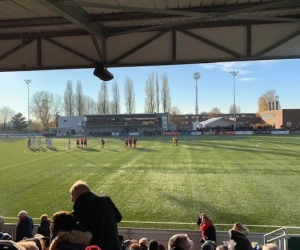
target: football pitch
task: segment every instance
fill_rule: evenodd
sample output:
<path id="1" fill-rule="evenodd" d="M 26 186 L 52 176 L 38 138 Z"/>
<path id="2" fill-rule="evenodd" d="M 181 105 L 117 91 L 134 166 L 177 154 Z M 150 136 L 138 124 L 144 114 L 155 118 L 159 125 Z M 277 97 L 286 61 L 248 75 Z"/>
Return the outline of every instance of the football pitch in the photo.
<path id="1" fill-rule="evenodd" d="M 250 226 L 250 231 L 271 231 L 275 228 L 266 228 L 261 226 L 299 226 L 300 182 L 300 137 L 292 136 L 179 136 L 179 147 L 172 147 L 171 137 L 139 137 L 136 149 L 124 149 L 124 138 L 106 138 L 105 149 L 101 149 L 100 138 L 88 138 L 88 149 L 76 148 L 74 138 L 70 150 L 66 139 L 53 138 L 53 149 L 46 148 L 44 141 L 42 150 L 27 150 L 27 139 L 0 139 L 1 154 L 0 169 L 0 215 L 6 217 L 8 222 L 15 222 L 19 211 L 26 210 L 32 218 L 39 218 L 41 214 L 46 213 L 51 216 L 54 212 L 62 210 L 73 210 L 69 190 L 75 180 L 85 180 L 94 192 L 100 195 L 105 194 L 110 196 L 123 215 L 122 227 L 189 229 L 198 229 L 195 223 L 200 212 L 204 212 L 211 216 L 216 224 L 232 224 L 238 221 Z M 225 225 L 219 225 L 216 230 L 226 230 L 230 228 Z"/>

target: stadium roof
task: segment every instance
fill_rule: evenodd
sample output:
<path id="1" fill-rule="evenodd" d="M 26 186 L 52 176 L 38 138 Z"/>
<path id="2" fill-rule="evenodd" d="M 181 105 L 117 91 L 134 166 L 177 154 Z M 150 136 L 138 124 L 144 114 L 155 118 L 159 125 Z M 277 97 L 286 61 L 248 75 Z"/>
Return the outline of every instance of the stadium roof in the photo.
<path id="1" fill-rule="evenodd" d="M 300 57 L 300 0 L 294 0 L 118 0 L 110 1 L 92 0 L 0 0 L 0 71 L 79 68 L 90 68 L 101 62 L 110 67 L 178 64 L 245 60 L 295 58 Z"/>
<path id="2" fill-rule="evenodd" d="M 232 122 L 233 125 L 235 122 L 229 119 L 222 117 L 214 117 L 216 118 L 211 118 L 205 121 L 200 122 L 200 124 L 204 127 L 208 125 L 209 125 L 214 122 L 224 120 L 222 121 L 227 121 Z M 236 124 L 241 124 L 243 123 L 236 122 Z"/>

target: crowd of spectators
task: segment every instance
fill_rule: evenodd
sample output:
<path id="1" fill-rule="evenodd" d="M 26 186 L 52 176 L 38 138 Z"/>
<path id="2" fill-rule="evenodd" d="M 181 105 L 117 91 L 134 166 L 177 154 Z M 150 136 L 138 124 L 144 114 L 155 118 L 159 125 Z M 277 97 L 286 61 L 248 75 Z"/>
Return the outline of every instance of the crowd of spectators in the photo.
<path id="1" fill-rule="evenodd" d="M 165 250 L 166 248 L 163 244 L 153 239 L 149 241 L 146 237 L 138 240 L 132 239 L 124 240 L 123 236 L 118 234 L 117 223 L 121 222 L 122 216 L 118 209 L 113 202 L 108 196 L 98 196 L 92 192 L 87 184 L 82 181 L 77 181 L 70 189 L 71 200 L 74 202 L 73 211 L 60 211 L 53 214 L 50 219 L 45 213 L 40 218 L 40 224 L 37 230 L 37 234 L 33 235 L 33 221 L 26 211 L 20 211 L 18 215 L 19 220 L 16 226 L 15 235 L 14 239 L 10 234 L 4 232 L 4 219 L 0 216 L 0 249 L 11 250 Z M 201 213 L 197 221 L 200 232 L 199 243 L 202 250 L 279 250 L 277 246 L 273 244 L 267 244 L 263 246 L 256 244 L 252 245 L 247 236 L 249 231 L 245 226 L 240 223 L 235 223 L 229 231 L 228 243 L 224 241 L 222 245 L 217 245 L 216 230 L 213 221 L 205 213 Z M 195 250 L 195 243 L 185 233 L 172 235 L 168 242 L 167 250 Z"/>

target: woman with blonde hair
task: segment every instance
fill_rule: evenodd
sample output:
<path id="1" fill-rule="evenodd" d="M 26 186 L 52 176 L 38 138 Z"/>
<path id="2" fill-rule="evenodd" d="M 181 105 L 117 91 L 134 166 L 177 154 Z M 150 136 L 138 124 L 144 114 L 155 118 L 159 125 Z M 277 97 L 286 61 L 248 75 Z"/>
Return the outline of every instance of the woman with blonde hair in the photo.
<path id="1" fill-rule="evenodd" d="M 197 224 L 198 225 L 201 232 L 201 238 L 200 242 L 203 243 L 207 240 L 209 240 L 215 242 L 216 242 L 216 229 L 215 229 L 213 221 L 204 213 L 201 213 L 198 219 Z"/>
<path id="2" fill-rule="evenodd" d="M 40 225 L 37 230 L 37 234 L 40 234 L 46 237 L 50 237 L 50 221 L 47 214 L 43 214 L 40 218 Z"/>
<path id="3" fill-rule="evenodd" d="M 239 232 L 240 232 L 246 236 L 250 233 L 249 232 L 248 228 L 239 222 L 238 222 L 234 224 L 233 229 Z"/>
<path id="4" fill-rule="evenodd" d="M 249 231 L 245 226 L 238 222 L 234 224 L 232 229 L 230 230 L 229 231 L 230 238 L 229 245 L 229 249 L 232 250 L 253 250 L 253 248 L 251 243 L 249 240 L 246 235 L 250 232 Z"/>

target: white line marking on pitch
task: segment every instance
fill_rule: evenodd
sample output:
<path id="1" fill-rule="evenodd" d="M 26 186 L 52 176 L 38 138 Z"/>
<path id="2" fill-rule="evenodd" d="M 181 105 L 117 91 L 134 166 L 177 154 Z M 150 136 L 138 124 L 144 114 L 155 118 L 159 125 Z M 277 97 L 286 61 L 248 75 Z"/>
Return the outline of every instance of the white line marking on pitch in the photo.
<path id="1" fill-rule="evenodd" d="M 48 158 L 55 156 L 57 156 L 65 153 L 67 152 L 62 152 L 64 153 L 56 154 L 55 154 L 41 158 L 36 159 L 29 161 L 16 164 L 1 168 L 0 171 L 13 167 L 18 166 L 20 165 L 29 163 L 37 161 Z"/>

